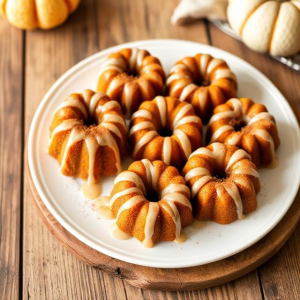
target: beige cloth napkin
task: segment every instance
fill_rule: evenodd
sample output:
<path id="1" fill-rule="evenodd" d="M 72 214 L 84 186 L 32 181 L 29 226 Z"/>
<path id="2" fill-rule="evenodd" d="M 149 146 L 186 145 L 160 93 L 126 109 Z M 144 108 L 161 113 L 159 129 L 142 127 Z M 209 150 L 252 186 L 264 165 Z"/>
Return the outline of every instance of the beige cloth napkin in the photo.
<path id="1" fill-rule="evenodd" d="M 171 20 L 173 24 L 182 24 L 194 20 L 194 19 L 205 18 L 212 20 L 218 19 L 223 20 L 227 20 L 226 12 L 228 4 L 228 0 L 181 0 L 181 1 L 174 11 Z"/>

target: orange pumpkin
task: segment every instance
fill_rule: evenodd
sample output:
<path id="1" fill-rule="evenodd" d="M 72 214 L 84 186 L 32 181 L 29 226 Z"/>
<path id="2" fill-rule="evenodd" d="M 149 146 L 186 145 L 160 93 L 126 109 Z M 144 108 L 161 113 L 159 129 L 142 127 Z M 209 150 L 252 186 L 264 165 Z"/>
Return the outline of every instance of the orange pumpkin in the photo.
<path id="1" fill-rule="evenodd" d="M 33 29 L 37 28 L 48 29 L 55 27 L 63 23 L 68 17 L 71 13 L 75 11 L 80 1 L 81 0 L 0 0 L 0 13 L 7 18 L 10 23 L 16 27 L 23 29 Z"/>

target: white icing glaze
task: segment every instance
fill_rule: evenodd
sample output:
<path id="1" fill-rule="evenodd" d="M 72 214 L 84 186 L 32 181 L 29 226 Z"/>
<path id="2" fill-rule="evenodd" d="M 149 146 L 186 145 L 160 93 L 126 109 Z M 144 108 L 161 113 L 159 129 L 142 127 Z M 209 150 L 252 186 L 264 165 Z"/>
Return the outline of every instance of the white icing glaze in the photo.
<path id="1" fill-rule="evenodd" d="M 189 207 L 192 211 L 192 207 L 190 202 L 188 198 L 184 195 L 180 193 L 176 192 L 172 192 L 165 195 L 162 200 L 166 200 L 169 204 L 169 201 L 176 202 L 177 202 L 183 205 Z"/>
<path id="2" fill-rule="evenodd" d="M 110 232 L 113 237 L 120 240 L 126 240 L 132 237 L 131 234 L 126 233 L 121 230 L 117 225 L 118 224 L 113 223 L 110 227 Z"/>
<path id="3" fill-rule="evenodd" d="M 172 219 L 174 223 L 176 228 L 175 239 L 179 238 L 181 231 L 181 222 L 179 213 L 177 208 L 173 201 L 169 200 L 166 200 L 167 203 L 163 202 L 162 203 L 162 208 L 169 214 Z"/>
<path id="4" fill-rule="evenodd" d="M 106 128 L 110 131 L 114 133 L 120 138 L 122 138 L 122 135 L 119 129 L 116 125 L 109 123 L 103 122 L 101 125 Z"/>
<path id="5" fill-rule="evenodd" d="M 192 190 L 191 188 L 192 193 L 192 197 L 195 197 L 203 186 L 211 180 L 212 180 L 212 177 L 208 175 L 206 176 L 204 176 L 200 178 L 192 185 Z"/>
<path id="6" fill-rule="evenodd" d="M 107 66 L 105 66 L 101 68 L 99 73 L 98 76 L 100 78 L 104 72 L 109 71 L 107 70 L 112 70 L 118 72 L 118 73 L 122 73 L 123 71 L 123 69 L 117 66 L 111 65 Z"/>
<path id="7" fill-rule="evenodd" d="M 158 133 L 155 131 L 150 131 L 146 133 L 136 144 L 133 151 L 133 156 L 135 156 L 142 147 L 150 142 L 156 137 L 158 136 Z"/>
<path id="8" fill-rule="evenodd" d="M 178 138 L 181 145 L 182 150 L 183 150 L 186 157 L 187 159 L 192 152 L 191 143 L 188 137 L 182 130 L 178 129 L 177 128 L 174 132 L 174 136 L 175 134 Z"/>
<path id="9" fill-rule="evenodd" d="M 178 125 L 178 124 L 181 119 L 192 109 L 192 105 L 188 103 L 185 105 L 183 105 L 177 113 L 173 121 L 172 127 L 173 129 L 179 126 Z"/>
<path id="10" fill-rule="evenodd" d="M 105 196 L 102 196 L 98 198 L 93 202 L 92 207 L 93 211 L 96 211 L 100 217 L 100 218 L 105 219 L 114 219 L 112 212 L 109 205 L 109 197 Z"/>
<path id="11" fill-rule="evenodd" d="M 198 87 L 198 86 L 194 84 L 190 84 L 186 86 L 183 90 L 180 96 L 180 101 L 184 101 L 188 98 L 191 93 L 195 91 Z"/>
<path id="12" fill-rule="evenodd" d="M 212 116 L 208 124 L 208 126 L 211 126 L 213 123 L 222 119 L 229 118 L 238 118 L 244 121 L 243 118 L 243 108 L 242 104 L 239 99 L 234 98 L 232 99 L 231 99 L 226 103 L 230 103 L 229 102 L 233 105 L 233 110 L 229 110 L 221 112 L 218 113 Z"/>
<path id="13" fill-rule="evenodd" d="M 145 198 L 138 195 L 131 198 L 127 201 L 119 208 L 118 213 L 116 219 L 118 219 L 122 212 L 126 210 L 128 210 L 141 203 L 146 201 Z"/>
<path id="14" fill-rule="evenodd" d="M 229 161 L 226 167 L 225 172 L 228 172 L 233 165 L 239 161 L 245 158 L 251 160 L 251 156 L 248 153 L 241 149 L 238 149 L 238 150 L 234 152 L 232 156 L 231 156 Z"/>
<path id="15" fill-rule="evenodd" d="M 144 231 L 145 237 L 142 243 L 143 246 L 149 248 L 153 247 L 154 243 L 153 245 L 152 237 L 154 233 L 155 225 L 159 212 L 160 209 L 158 203 L 151 202 L 150 201 L 144 229 Z"/>
<path id="16" fill-rule="evenodd" d="M 121 57 L 110 57 L 112 58 L 108 58 L 101 66 L 101 68 L 109 66 L 116 66 L 124 70 L 126 68 L 126 64 L 123 58 Z"/>
<path id="17" fill-rule="evenodd" d="M 155 99 L 156 101 L 160 116 L 161 123 L 164 128 L 167 124 L 167 107 L 165 98 L 161 96 L 157 96 Z"/>
<path id="18" fill-rule="evenodd" d="M 244 135 L 240 132 L 234 132 L 226 139 L 226 143 L 230 145 L 233 145 L 234 146 L 238 144 L 243 136 Z"/>
<path id="19" fill-rule="evenodd" d="M 244 218 L 243 213 L 243 206 L 239 191 L 238 187 L 233 183 L 229 184 L 231 185 L 224 185 L 225 189 L 227 192 L 231 197 L 233 199 L 237 209 L 237 213 L 238 219 L 242 219 Z M 217 192 L 218 194 L 218 189 Z"/>
<path id="20" fill-rule="evenodd" d="M 79 109 L 82 113 L 85 119 L 88 119 L 88 116 L 86 108 L 83 102 L 79 100 L 71 98 L 68 98 L 60 104 L 57 108 L 55 112 L 66 107 L 73 107 Z"/>
<path id="21" fill-rule="evenodd" d="M 143 192 L 144 194 L 146 191 L 146 189 L 144 184 L 142 180 L 139 175 L 134 172 L 130 171 L 124 171 L 118 175 L 115 179 L 114 181 L 114 185 L 115 185 L 119 182 L 124 181 L 129 181 L 135 184 L 136 187 L 140 188 Z"/>
<path id="22" fill-rule="evenodd" d="M 209 64 L 206 71 L 206 75 L 210 75 L 212 71 L 216 69 L 218 67 L 225 64 L 224 60 L 215 58 L 213 58 L 209 63 Z"/>
<path id="23" fill-rule="evenodd" d="M 212 81 L 212 84 L 214 84 L 214 82 L 222 78 L 229 78 L 236 82 L 237 82 L 237 80 L 236 76 L 231 70 L 227 69 L 219 69 L 214 73 L 214 77 Z"/>
<path id="24" fill-rule="evenodd" d="M 235 168 L 231 171 L 231 174 L 237 174 L 248 175 L 255 176 L 253 177 L 259 178 L 259 174 L 256 170 L 251 167 L 252 168 L 244 168 L 238 164 L 237 163 L 237 167 L 233 167 Z"/>
<path id="25" fill-rule="evenodd" d="M 250 125 L 260 120 L 264 119 L 269 120 L 273 122 L 274 122 L 274 118 L 270 113 L 266 112 L 262 112 L 255 115 L 255 116 L 251 118 L 248 124 L 249 125 Z"/>
<path id="26" fill-rule="evenodd" d="M 155 190 L 157 189 L 158 175 L 157 169 L 155 168 L 151 162 L 147 159 L 142 159 L 141 161 L 144 165 L 146 170 L 146 174 L 147 180 L 149 185 L 152 186 L 153 190 Z"/>
<path id="27" fill-rule="evenodd" d="M 180 79 L 185 78 L 189 79 L 189 75 L 188 77 L 185 73 L 175 73 L 170 76 L 169 77 L 166 81 L 166 84 L 169 85 L 175 80 L 179 80 Z"/>
<path id="28" fill-rule="evenodd" d="M 208 100 L 208 90 L 206 89 L 200 89 L 198 95 L 199 105 L 200 111 L 204 111 L 206 104 Z"/>
<path id="29" fill-rule="evenodd" d="M 186 173 L 185 178 L 186 181 L 188 181 L 194 177 L 208 175 L 210 176 L 211 175 L 209 171 L 208 170 L 208 169 L 201 167 L 197 167 L 190 170 L 190 171 Z"/>
<path id="30" fill-rule="evenodd" d="M 272 137 L 266 130 L 258 129 L 253 129 L 255 130 L 251 131 L 251 134 L 258 136 L 270 144 L 270 148 L 272 157 L 272 162 L 275 158 L 275 149 L 274 142 Z"/>
<path id="31" fill-rule="evenodd" d="M 225 152 L 225 146 L 221 143 L 214 143 L 210 146 L 214 149 L 210 150 L 204 147 L 198 149 L 191 154 L 189 158 L 200 155 L 205 155 L 214 159 L 215 159 L 218 165 L 221 166 L 224 160 Z"/>
<path id="32" fill-rule="evenodd" d="M 144 121 L 146 122 L 141 122 L 135 125 L 130 129 L 129 133 L 129 137 L 135 133 L 141 130 L 146 129 L 153 129 L 151 130 L 155 129 L 153 123 L 148 121 Z"/>
<path id="33" fill-rule="evenodd" d="M 203 54 L 202 56 L 201 54 L 199 66 L 200 66 L 200 73 L 202 77 L 203 79 L 205 75 L 207 70 L 208 64 L 210 57 L 211 56 L 207 54 Z"/>
<path id="34" fill-rule="evenodd" d="M 183 117 L 181 120 L 180 119 L 177 123 L 175 128 L 173 129 L 175 129 L 182 125 L 189 123 L 201 123 L 201 121 L 199 117 L 195 116 L 185 116 L 187 117 Z"/>
<path id="35" fill-rule="evenodd" d="M 177 192 L 183 192 L 189 195 L 190 197 L 190 189 L 184 184 L 170 184 L 164 188 L 161 192 L 161 198 L 163 198 L 168 194 L 174 193 Z"/>
<path id="36" fill-rule="evenodd" d="M 143 195 L 143 194 L 142 190 L 138 187 L 130 187 L 132 188 L 128 188 L 113 195 L 110 199 L 110 206 L 112 207 L 114 203 L 118 198 L 128 195 L 132 193 L 136 193 L 142 195 Z"/>
<path id="37" fill-rule="evenodd" d="M 132 120 L 136 118 L 141 117 L 146 118 L 151 120 L 152 118 L 152 113 L 150 111 L 143 109 L 136 111 L 132 116 Z"/>
<path id="38" fill-rule="evenodd" d="M 171 161 L 172 147 L 171 137 L 166 137 L 164 138 L 163 147 L 163 161 L 168 165 L 170 165 Z"/>
<path id="39" fill-rule="evenodd" d="M 229 131 L 235 131 L 234 127 L 230 125 L 225 125 L 223 126 L 222 126 L 215 131 L 212 136 L 210 140 L 210 143 L 213 143 L 214 142 L 225 133 Z"/>

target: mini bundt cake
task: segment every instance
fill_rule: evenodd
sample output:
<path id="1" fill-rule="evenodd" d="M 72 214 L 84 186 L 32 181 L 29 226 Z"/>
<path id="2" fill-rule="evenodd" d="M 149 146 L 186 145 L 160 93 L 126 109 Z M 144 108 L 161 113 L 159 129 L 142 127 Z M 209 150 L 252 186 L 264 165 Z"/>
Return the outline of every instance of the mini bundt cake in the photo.
<path id="1" fill-rule="evenodd" d="M 193 107 L 190 103 L 184 102 L 168 97 L 157 96 L 153 101 L 146 101 L 141 104 L 138 110 L 133 115 L 131 121 L 129 135 L 130 143 L 132 147 L 133 151 L 132 155 L 134 159 L 146 158 L 150 160 L 162 160 L 168 165 L 172 165 L 179 168 L 183 167 L 188 158 L 191 153 L 202 145 L 202 124 L 200 118 L 195 115 Z"/>
<path id="2" fill-rule="evenodd" d="M 103 176 L 107 176 L 114 175 L 121 171 L 121 158 L 125 156 L 128 150 L 126 139 L 126 128 L 121 108 L 118 102 L 110 100 L 108 96 L 103 93 L 96 93 L 90 90 L 84 90 L 82 94 L 70 94 L 56 110 L 50 129 L 50 144 L 48 150 L 49 154 L 59 161 L 63 175 L 78 177 L 86 181 L 90 184 L 97 182 Z"/>
<path id="3" fill-rule="evenodd" d="M 167 79 L 167 85 L 170 96 L 177 97 L 182 101 L 190 102 L 193 106 L 197 115 L 199 115 L 204 123 L 208 121 L 214 108 L 218 105 L 233 97 L 236 97 L 237 81 L 235 74 L 231 71 L 225 61 L 221 59 L 217 59 L 207 54 L 200 54 L 200 53 L 192 57 L 186 57 L 181 60 L 179 60 L 171 70 L 168 78 Z"/>
<path id="4" fill-rule="evenodd" d="M 160 62 L 156 57 L 151 56 L 148 51 L 134 48 L 132 49 L 124 49 L 116 53 L 110 54 L 101 67 L 97 87 L 97 91 L 102 91 L 107 93 L 107 95 L 119 102 L 126 117 L 130 117 L 132 113 L 136 111 L 141 102 L 152 99 L 157 95 L 162 94 L 164 86 L 165 74 Z"/>
<path id="5" fill-rule="evenodd" d="M 251 100 L 247 98 L 238 99 L 234 98 L 219 106 L 214 109 L 213 115 L 209 121 L 207 135 L 207 141 L 214 142 L 219 142 L 236 146 L 243 149 L 251 155 L 252 159 L 256 166 L 269 165 L 275 160 L 275 150 L 280 144 L 276 123 L 274 117 L 270 114 L 265 106 L 259 103 L 255 103 Z"/>
<path id="6" fill-rule="evenodd" d="M 250 155 L 243 150 L 233 146 L 220 143 L 214 143 L 208 146 L 200 148 L 191 154 L 188 161 L 183 170 L 186 181 L 191 190 L 195 205 L 194 210 L 196 217 L 201 220 L 212 220 L 221 224 L 227 224 L 239 219 L 243 219 L 245 214 L 253 211 L 257 208 L 256 194 L 260 188 L 259 175 L 255 165 L 251 160 Z"/>
<path id="7" fill-rule="evenodd" d="M 151 162 L 144 158 L 143 160 L 134 162 L 129 166 L 128 171 L 124 171 L 116 177 L 111 195 L 110 202 L 111 211 L 116 219 L 116 225 L 120 230 L 137 238 L 146 247 L 151 247 L 159 241 L 180 241 L 182 236 L 182 228 L 187 226 L 192 223 L 193 219 L 192 208 L 190 202 L 190 190 L 186 185 L 184 179 L 175 167 L 168 166 L 161 161 L 155 161 Z"/>

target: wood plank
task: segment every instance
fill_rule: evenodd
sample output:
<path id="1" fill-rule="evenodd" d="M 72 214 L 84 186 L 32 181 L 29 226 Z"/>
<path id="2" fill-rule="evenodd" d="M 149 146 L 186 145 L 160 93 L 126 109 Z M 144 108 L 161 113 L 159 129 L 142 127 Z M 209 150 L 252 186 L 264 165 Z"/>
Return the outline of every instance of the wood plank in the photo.
<path id="1" fill-rule="evenodd" d="M 300 227 L 299 224 L 293 235 L 282 249 L 272 258 L 259 268 L 259 272 L 261 279 L 265 299 L 299 299 L 300 291 L 300 251 L 299 253 L 300 245 Z"/>
<path id="2" fill-rule="evenodd" d="M 116 287 L 121 286 L 124 296 L 125 294 L 121 281 L 86 265 L 78 260 L 64 249 L 43 224 L 33 204 L 26 180 L 25 181 L 24 208 L 24 262 L 23 295 L 24 299 L 103 299 L 106 294 L 112 295 L 116 295 Z M 88 0 L 81 3 L 79 8 L 66 24 L 58 28 L 48 31 L 33 31 L 27 32 L 26 41 L 26 91 L 25 95 L 26 105 L 26 137 L 33 116 L 41 99 L 54 82 L 60 76 L 77 62 L 98 51 L 98 36 L 94 14 L 94 0 Z"/>
<path id="3" fill-rule="evenodd" d="M 23 77 L 22 73 L 23 63 L 23 32 L 14 28 L 5 20 L 1 18 L 0 23 L 0 128 L 0 292 L 0 299 L 17 299 L 19 296 L 19 281 L 20 245 L 21 213 L 21 201 L 22 187 L 21 183 L 22 169 L 22 145 L 23 141 L 22 132 L 22 111 L 23 107 L 22 92 L 22 85 Z"/>
<path id="4" fill-rule="evenodd" d="M 207 44 L 208 41 L 204 22 L 192 23 L 184 27 L 174 26 L 170 23 L 171 16 L 176 5 L 176 1 L 171 0 L 159 1 L 154 2 L 150 0 L 103 0 L 97 4 L 97 17 L 98 27 L 100 31 L 99 41 L 100 45 L 100 49 L 131 41 L 147 39 L 183 39 L 192 40 Z"/>
<path id="5" fill-rule="evenodd" d="M 267 56 L 252 51 L 240 42 L 230 37 L 225 35 L 217 28 L 213 25 L 210 25 L 210 31 L 212 43 L 215 46 L 230 52 L 244 59 L 254 66 L 267 76 L 283 94 L 290 104 L 299 122 L 300 118 L 299 96 L 300 92 L 300 74 L 296 72 Z M 265 299 L 296 299 L 300 294 L 300 262 L 299 249 L 300 239 L 299 226 L 292 237 L 279 253 L 259 268 L 259 275 Z"/>

